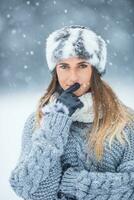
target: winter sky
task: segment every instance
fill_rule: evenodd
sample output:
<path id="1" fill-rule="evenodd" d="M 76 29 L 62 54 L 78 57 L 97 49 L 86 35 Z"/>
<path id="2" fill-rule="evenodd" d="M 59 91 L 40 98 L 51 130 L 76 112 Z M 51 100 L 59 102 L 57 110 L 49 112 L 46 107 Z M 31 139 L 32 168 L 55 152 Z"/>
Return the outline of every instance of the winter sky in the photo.
<path id="1" fill-rule="evenodd" d="M 5 200 L 9 199 L 14 200 L 20 199 L 11 189 L 8 182 L 8 178 L 11 170 L 14 167 L 20 152 L 21 136 L 23 126 L 27 116 L 36 108 L 37 102 L 43 93 L 51 79 L 45 57 L 45 40 L 49 33 L 65 25 L 78 24 L 88 26 L 90 27 L 104 38 L 107 43 L 108 50 L 107 65 L 107 72 L 103 79 L 108 82 L 124 103 L 133 108 L 134 108 L 134 25 L 134 0 L 67 0 L 43 0 L 37 1 L 33 0 L 29 1 L 23 0 L 0 0 L 0 88 L 1 94 L 0 108 L 1 112 L 0 117 L 1 124 L 0 125 L 1 136 L 0 145 L 0 161 L 1 159 L 0 182 L 1 187 L 0 194 L 0 199 Z"/>

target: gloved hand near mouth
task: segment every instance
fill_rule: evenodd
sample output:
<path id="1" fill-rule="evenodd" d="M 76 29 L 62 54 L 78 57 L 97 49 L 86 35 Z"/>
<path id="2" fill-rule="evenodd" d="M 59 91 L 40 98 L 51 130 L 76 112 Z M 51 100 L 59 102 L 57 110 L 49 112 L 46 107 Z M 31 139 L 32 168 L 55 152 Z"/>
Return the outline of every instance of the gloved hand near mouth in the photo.
<path id="1" fill-rule="evenodd" d="M 67 89 L 63 91 L 59 97 L 57 98 L 56 102 L 60 102 L 62 103 L 68 108 L 69 112 L 69 116 L 70 116 L 74 113 L 77 108 L 82 108 L 83 106 L 83 104 L 78 97 L 78 95 L 77 97 L 74 93 L 73 95 L 73 92 L 80 88 L 80 84 L 79 83 L 75 83 L 75 84 L 71 86 Z"/>

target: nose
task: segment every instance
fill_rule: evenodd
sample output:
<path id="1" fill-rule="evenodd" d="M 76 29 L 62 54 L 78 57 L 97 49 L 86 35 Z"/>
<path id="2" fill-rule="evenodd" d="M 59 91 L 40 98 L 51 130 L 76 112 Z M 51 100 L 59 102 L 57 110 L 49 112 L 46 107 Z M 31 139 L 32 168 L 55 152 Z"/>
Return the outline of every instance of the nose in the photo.
<path id="1" fill-rule="evenodd" d="M 71 83 L 79 82 L 78 81 L 78 76 L 76 72 L 74 71 L 72 71 L 69 75 L 69 79 Z"/>

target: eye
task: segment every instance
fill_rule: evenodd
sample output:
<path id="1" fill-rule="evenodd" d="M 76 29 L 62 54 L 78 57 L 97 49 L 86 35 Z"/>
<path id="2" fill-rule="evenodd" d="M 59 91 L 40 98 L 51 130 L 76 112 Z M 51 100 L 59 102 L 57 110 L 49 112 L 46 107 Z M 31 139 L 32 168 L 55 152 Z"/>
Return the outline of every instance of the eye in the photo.
<path id="1" fill-rule="evenodd" d="M 65 65 L 60 65 L 59 67 L 63 69 L 66 69 L 68 67 Z"/>
<path id="2" fill-rule="evenodd" d="M 80 68 L 86 68 L 88 66 L 86 65 L 82 64 L 79 66 L 83 66 Z"/>

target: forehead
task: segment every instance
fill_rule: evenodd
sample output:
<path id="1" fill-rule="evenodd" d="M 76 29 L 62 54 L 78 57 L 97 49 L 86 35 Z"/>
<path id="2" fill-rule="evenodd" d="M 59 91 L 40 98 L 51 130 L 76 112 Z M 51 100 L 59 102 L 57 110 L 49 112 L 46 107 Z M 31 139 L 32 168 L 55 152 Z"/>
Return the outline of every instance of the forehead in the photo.
<path id="1" fill-rule="evenodd" d="M 84 59 L 77 57 L 72 57 L 68 58 L 62 59 L 57 62 L 57 64 L 64 64 L 62 63 L 73 64 L 71 63 L 75 64 L 76 62 L 76 64 L 81 63 L 88 63 L 89 65 L 89 62 L 85 59 Z"/>

